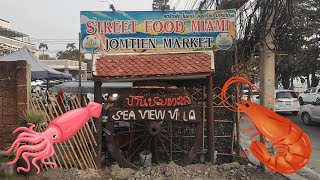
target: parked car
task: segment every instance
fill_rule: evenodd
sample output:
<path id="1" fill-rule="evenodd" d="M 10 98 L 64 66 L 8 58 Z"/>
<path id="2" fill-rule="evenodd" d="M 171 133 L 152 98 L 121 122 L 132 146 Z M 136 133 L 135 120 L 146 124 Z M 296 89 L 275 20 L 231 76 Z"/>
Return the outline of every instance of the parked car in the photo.
<path id="1" fill-rule="evenodd" d="M 293 115 L 297 115 L 300 110 L 300 105 L 298 101 L 298 97 L 296 93 L 292 90 L 280 89 L 282 90 L 275 90 L 275 97 L 277 100 L 275 103 L 275 112 L 292 112 Z"/>
<path id="2" fill-rule="evenodd" d="M 312 87 L 308 89 L 303 93 L 299 94 L 299 99 L 300 105 L 307 104 L 309 104 L 316 101 L 316 100 L 320 98 L 320 86 L 316 87 Z"/>
<path id="3" fill-rule="evenodd" d="M 299 116 L 304 124 L 309 125 L 310 125 L 314 122 L 320 122 L 320 99 L 318 99 L 318 100 L 310 104 L 309 104 L 302 106 L 300 113 L 299 111 Z"/>
<path id="4" fill-rule="evenodd" d="M 259 99 L 256 98 L 259 96 L 259 92 L 255 90 L 251 91 L 250 96 L 250 100 L 249 97 L 249 91 L 247 90 L 243 90 L 243 92 L 242 99 L 249 100 L 249 101 L 257 103 L 257 101 L 259 105 Z"/>
<path id="5" fill-rule="evenodd" d="M 292 90 L 282 89 L 276 89 L 275 92 L 274 96 L 277 100 L 274 105 L 275 111 L 276 112 L 290 112 L 294 115 L 297 115 L 300 110 L 300 105 L 298 101 L 298 97 L 296 93 Z M 258 95 L 254 95 L 253 97 L 252 95 L 251 101 L 255 103 L 260 104 L 260 98 Z"/>

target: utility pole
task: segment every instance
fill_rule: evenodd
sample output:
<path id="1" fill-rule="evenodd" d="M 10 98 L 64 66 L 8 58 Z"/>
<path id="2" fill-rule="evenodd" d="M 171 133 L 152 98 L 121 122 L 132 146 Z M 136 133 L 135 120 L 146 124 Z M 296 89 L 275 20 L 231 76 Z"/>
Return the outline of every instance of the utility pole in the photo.
<path id="1" fill-rule="evenodd" d="M 79 45 L 78 43 L 79 47 L 78 62 L 79 63 L 78 76 L 79 74 L 78 79 L 79 77 L 78 91 L 80 103 L 80 105 L 82 105 L 82 101 L 81 94 L 82 94 L 81 89 L 82 71 L 82 67 L 81 63 L 82 65 L 81 54 L 81 33 L 79 33 Z"/>
<path id="2" fill-rule="evenodd" d="M 266 95 L 262 93 L 260 95 L 260 104 L 265 107 L 274 111 L 274 99 L 269 96 L 274 97 L 275 85 L 275 54 L 274 49 L 275 51 L 275 46 L 273 41 L 274 29 L 275 28 L 271 27 L 274 17 L 275 11 L 273 6 L 272 12 L 270 16 L 267 21 L 265 32 L 263 32 L 264 40 L 261 41 L 260 48 L 260 89 L 268 95 Z M 260 134 L 260 142 L 265 143 L 263 138 Z M 265 168 L 264 163 L 260 163 L 260 165 L 264 170 Z M 262 7 L 266 7 L 266 4 L 262 4 Z"/>

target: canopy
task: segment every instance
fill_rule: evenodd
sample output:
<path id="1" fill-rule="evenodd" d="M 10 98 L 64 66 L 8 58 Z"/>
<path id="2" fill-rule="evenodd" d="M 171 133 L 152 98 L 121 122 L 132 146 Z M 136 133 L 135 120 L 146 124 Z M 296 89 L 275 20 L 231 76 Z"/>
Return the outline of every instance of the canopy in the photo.
<path id="1" fill-rule="evenodd" d="M 42 62 L 25 47 L 23 47 L 17 51 L 6 56 L 0 58 L 0 61 L 10 61 L 25 60 L 28 62 L 27 63 L 31 64 L 31 77 L 33 80 L 38 79 L 71 79 L 73 75 L 63 73 L 53 69 L 49 67 L 49 66 Z"/>

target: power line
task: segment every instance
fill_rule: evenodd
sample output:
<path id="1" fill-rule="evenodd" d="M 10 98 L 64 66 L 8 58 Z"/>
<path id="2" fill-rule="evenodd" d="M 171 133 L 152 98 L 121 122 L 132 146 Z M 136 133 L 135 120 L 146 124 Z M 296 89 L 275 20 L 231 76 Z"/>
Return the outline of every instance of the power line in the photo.
<path id="1" fill-rule="evenodd" d="M 188 0 L 185 5 L 184 11 L 185 10 L 187 10 L 187 7 L 190 1 L 191 0 Z"/>

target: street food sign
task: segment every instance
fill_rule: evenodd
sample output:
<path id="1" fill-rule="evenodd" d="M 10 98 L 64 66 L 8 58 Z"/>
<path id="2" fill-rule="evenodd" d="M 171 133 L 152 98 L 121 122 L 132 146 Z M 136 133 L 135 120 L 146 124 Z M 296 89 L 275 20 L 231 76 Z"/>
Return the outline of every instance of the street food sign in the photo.
<path id="1" fill-rule="evenodd" d="M 192 105 L 190 97 L 181 95 L 179 96 L 171 96 L 167 97 L 153 96 L 129 96 L 123 99 L 122 104 L 122 108 L 112 108 L 110 111 L 110 116 L 111 120 L 116 121 L 146 120 L 165 121 L 163 120 L 178 121 L 201 121 L 201 107 L 197 105 Z"/>
<path id="2" fill-rule="evenodd" d="M 82 52 L 90 52 L 102 53 L 142 51 L 153 52 L 179 51 L 196 49 L 231 50 L 235 40 L 235 26 L 236 10 L 230 9 L 231 10 L 203 11 L 137 11 L 127 12 L 117 11 L 113 12 L 97 11 L 81 11 L 81 47 Z"/>

